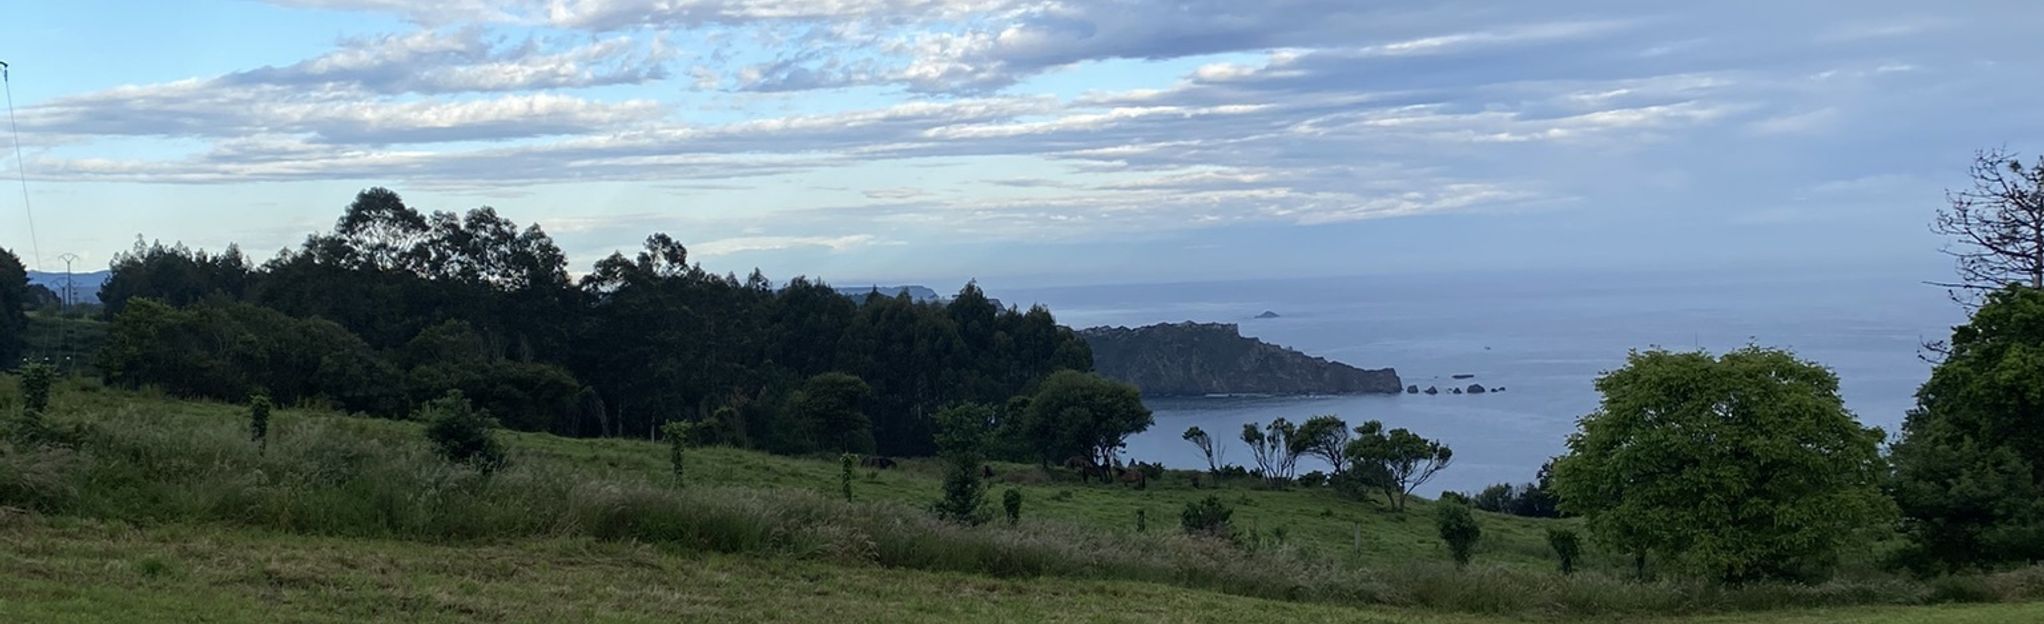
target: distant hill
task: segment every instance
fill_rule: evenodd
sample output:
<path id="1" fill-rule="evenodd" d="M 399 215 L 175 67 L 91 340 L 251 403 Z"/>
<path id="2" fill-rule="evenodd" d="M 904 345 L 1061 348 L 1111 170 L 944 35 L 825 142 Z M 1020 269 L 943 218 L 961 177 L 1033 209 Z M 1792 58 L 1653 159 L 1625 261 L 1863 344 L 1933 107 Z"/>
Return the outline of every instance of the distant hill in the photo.
<path id="1" fill-rule="evenodd" d="M 869 294 L 876 291 L 880 294 L 887 297 L 894 297 L 904 292 L 908 293 L 911 298 L 918 302 L 934 301 L 940 299 L 939 293 L 930 288 L 918 285 L 885 286 L 869 285 L 867 286 L 844 286 L 834 287 L 837 292 L 845 296 L 863 300 Z"/>
<path id="2" fill-rule="evenodd" d="M 1275 395 L 1397 393 L 1403 390 L 1395 369 L 1366 370 L 1240 335 L 1238 325 L 1187 322 L 1134 328 L 1096 327 L 1078 332 L 1092 348 L 1095 368 L 1100 374 L 1139 386 L 1147 396 L 1201 396 L 1221 394 L 1266 394 Z"/>
<path id="3" fill-rule="evenodd" d="M 69 276 L 77 303 L 99 304 L 98 294 L 102 285 L 110 278 L 111 272 L 106 270 L 74 273 Z M 62 295 L 67 276 L 63 273 L 55 273 L 30 270 L 27 275 L 30 284 L 42 285 Z"/>

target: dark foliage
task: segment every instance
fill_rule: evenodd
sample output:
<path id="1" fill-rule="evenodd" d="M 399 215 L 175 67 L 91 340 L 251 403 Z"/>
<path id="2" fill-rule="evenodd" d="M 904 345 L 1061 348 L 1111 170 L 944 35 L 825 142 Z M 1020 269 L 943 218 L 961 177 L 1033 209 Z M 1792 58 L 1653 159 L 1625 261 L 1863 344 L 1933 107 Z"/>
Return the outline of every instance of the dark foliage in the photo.
<path id="1" fill-rule="evenodd" d="M 26 312 L 31 303 L 26 268 L 12 252 L 0 248 L 0 370 L 13 370 L 21 361 L 28 322 Z"/>
<path id="2" fill-rule="evenodd" d="M 1955 328 L 1947 355 L 1918 392 L 1918 406 L 1906 417 L 1901 438 L 1891 452 L 1896 474 L 1888 489 L 1900 508 L 1910 546 L 1900 554 L 1900 562 L 1927 574 L 2044 560 L 2044 421 L 2037 418 L 2044 405 L 2038 393 L 2044 386 L 2044 367 L 2038 364 L 2039 353 L 2044 353 L 2044 291 L 2014 285 L 1989 295 L 1968 324 Z"/>
<path id="3" fill-rule="evenodd" d="M 270 426 L 270 419 L 273 408 L 273 403 L 267 395 L 258 393 L 252 396 L 249 401 L 249 427 L 251 440 L 266 448 Z"/>
<path id="4" fill-rule="evenodd" d="M 756 271 L 745 278 L 706 272 L 674 238 L 656 233 L 638 253 L 607 256 L 578 282 L 569 278 L 565 256 L 543 229 L 516 225 L 487 207 L 463 213 L 417 211 L 388 189 L 362 191 L 330 231 L 255 267 L 233 247 L 219 254 L 142 242 L 118 259 L 100 297 L 129 339 L 111 347 L 118 383 L 158 385 L 176 394 L 238 400 L 260 386 L 284 403 L 320 396 L 355 411 L 396 417 L 448 390 L 459 390 L 512 428 L 582 436 L 651 436 L 667 421 L 718 422 L 717 443 L 793 452 L 841 449 L 897 456 L 934 455 L 934 412 L 957 401 L 999 405 L 1034 389 L 1050 372 L 1092 369 L 1086 344 L 1039 306 L 1025 311 L 998 307 L 971 283 L 948 302 L 919 302 L 903 297 L 846 298 L 822 282 L 798 277 L 779 287 Z M 824 439 L 788 410 L 822 406 L 808 383 L 827 373 L 843 373 L 871 388 L 856 410 L 868 420 L 864 433 L 835 421 Z M 129 319 L 130 308 L 149 299 L 156 308 Z M 11 275 L 0 260 L 0 298 Z M 321 376 L 319 363 L 330 359 L 331 377 Z"/>
<path id="5" fill-rule="evenodd" d="M 1547 539 L 1548 543 L 1558 559 L 1561 572 L 1565 575 L 1573 574 L 1575 566 L 1581 555 L 1581 547 L 1580 538 L 1574 530 L 1559 528 L 1548 528 L 1547 533 Z"/>
<path id="6" fill-rule="evenodd" d="M 1210 495 L 1199 501 L 1187 504 L 1181 514 L 1181 526 L 1188 534 L 1222 537 L 1233 537 L 1231 524 L 1232 510 L 1216 496 Z"/>
<path id="7" fill-rule="evenodd" d="M 495 422 L 487 413 L 476 408 L 456 390 L 423 405 L 417 412 L 418 419 L 426 421 L 425 435 L 437 453 L 449 461 L 470 466 L 486 474 L 501 468 L 507 462 L 504 448 L 494 435 Z"/>
<path id="8" fill-rule="evenodd" d="M 1481 527 L 1477 522 L 1467 505 L 1459 502 L 1444 502 L 1436 506 L 1436 526 L 1440 537 L 1448 546 L 1452 556 L 1458 567 L 1465 566 L 1471 561 L 1475 547 L 1481 538 Z"/>

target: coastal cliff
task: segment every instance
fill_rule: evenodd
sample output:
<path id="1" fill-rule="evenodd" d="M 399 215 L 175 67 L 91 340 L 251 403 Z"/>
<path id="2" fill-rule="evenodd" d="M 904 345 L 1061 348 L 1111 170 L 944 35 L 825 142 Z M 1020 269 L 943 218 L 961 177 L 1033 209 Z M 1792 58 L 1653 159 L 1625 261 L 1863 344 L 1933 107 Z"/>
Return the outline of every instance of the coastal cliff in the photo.
<path id="1" fill-rule="evenodd" d="M 1393 369 L 1366 370 L 1240 335 L 1238 325 L 1190 322 L 1133 328 L 1119 327 L 1095 327 L 1078 332 L 1091 348 L 1097 373 L 1138 386 L 1146 396 L 1201 396 L 1219 394 L 1269 394 L 1273 395 L 1397 393 L 1404 387 Z"/>

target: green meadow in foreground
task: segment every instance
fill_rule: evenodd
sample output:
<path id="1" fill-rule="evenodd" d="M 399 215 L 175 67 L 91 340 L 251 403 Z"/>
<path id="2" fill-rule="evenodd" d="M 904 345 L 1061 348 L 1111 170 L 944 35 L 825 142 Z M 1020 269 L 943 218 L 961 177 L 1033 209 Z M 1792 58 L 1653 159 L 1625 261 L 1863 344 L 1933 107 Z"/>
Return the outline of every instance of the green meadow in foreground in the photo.
<path id="1" fill-rule="evenodd" d="M 1401 515 L 1321 489 L 1261 490 L 1245 482 L 1195 488 L 1189 475 L 1174 473 L 1143 488 L 1080 483 L 1033 466 L 997 465 L 993 489 L 1023 491 L 1021 523 L 966 527 L 937 521 L 926 509 L 939 495 L 939 465 L 915 460 L 891 470 L 855 470 L 850 503 L 842 498 L 840 462 L 713 448 L 689 450 L 686 487 L 675 486 L 662 443 L 504 433 L 511 463 L 489 476 L 444 462 L 427 447 L 420 425 L 286 408 L 272 417 L 266 447 L 251 443 L 243 406 L 173 400 L 71 382 L 46 420 L 56 444 L 0 444 L 0 535 L 8 544 L 0 566 L 0 621 L 162 621 L 209 617 L 216 621 L 357 621 L 370 616 L 417 621 L 596 619 L 622 621 L 692 619 L 905 621 L 1257 621 L 1482 622 L 1513 619 L 1696 617 L 1700 621 L 2000 622 L 2044 618 L 2044 607 L 2013 603 L 2044 595 L 2044 569 L 1918 582 L 1855 565 L 1832 581 L 1814 585 L 1623 580 L 1619 558 L 1594 552 L 1582 574 L 1559 575 L 1544 543 L 1545 528 L 1572 524 L 1478 513 L 1484 536 L 1469 570 L 1456 571 L 1436 537 L 1428 502 Z M 1211 494 L 1233 506 L 1237 543 L 1185 536 L 1176 528 L 1179 509 Z M 11 382 L 0 383 L 0 405 L 15 401 Z M 1136 532 L 1136 510 L 1146 510 L 1148 532 Z M 1920 606 L 1955 601 L 2011 604 Z"/>

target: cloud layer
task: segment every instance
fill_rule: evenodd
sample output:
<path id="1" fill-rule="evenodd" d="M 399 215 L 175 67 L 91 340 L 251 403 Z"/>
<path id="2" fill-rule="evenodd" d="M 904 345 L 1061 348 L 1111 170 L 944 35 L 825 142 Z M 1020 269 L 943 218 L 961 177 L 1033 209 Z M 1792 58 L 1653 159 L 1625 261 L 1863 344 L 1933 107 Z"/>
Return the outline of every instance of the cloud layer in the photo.
<path id="1" fill-rule="evenodd" d="M 2035 130 L 2028 112 L 1986 94 L 2038 63 L 2024 26 L 2044 16 L 2044 8 L 2018 1 L 1928 15 L 1920 4 L 1879 0 L 1851 4 L 1732 2 L 1673 4 L 1592 0 L 1557 3 L 1156 0 L 572 0 L 424 3 L 377 0 L 273 0 L 294 7 L 403 15 L 412 31 L 355 36 L 301 62 L 67 95 L 23 108 L 22 129 L 45 144 L 30 170 L 55 180 L 205 184 L 374 178 L 435 189 L 480 190 L 595 182 L 821 188 L 836 172 L 885 168 L 888 176 L 842 193 L 809 192 L 775 212 L 810 219 L 790 234 L 729 236 L 708 245 L 707 254 L 793 248 L 847 249 L 917 231 L 991 237 L 1107 237 L 1248 223 L 1318 224 L 1427 214 L 1562 210 L 1589 205 L 1679 204 L 1692 176 L 1746 175 L 1752 191 L 1809 187 L 1809 179 L 1862 179 L 1896 172 L 1798 160 L 1851 147 L 1948 137 Z M 123 141 L 168 141 L 197 148 L 91 153 Z"/>

